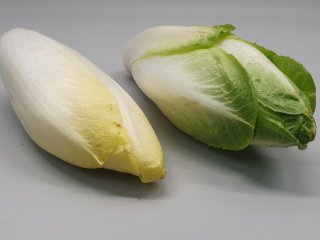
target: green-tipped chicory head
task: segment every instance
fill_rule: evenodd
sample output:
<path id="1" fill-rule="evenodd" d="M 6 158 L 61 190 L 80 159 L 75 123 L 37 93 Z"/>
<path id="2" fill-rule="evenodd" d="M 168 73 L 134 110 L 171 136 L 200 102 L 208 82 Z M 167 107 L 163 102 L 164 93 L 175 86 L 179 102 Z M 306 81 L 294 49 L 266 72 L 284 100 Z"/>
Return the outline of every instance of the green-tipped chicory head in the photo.
<path id="1" fill-rule="evenodd" d="M 152 99 L 161 110 L 176 126 L 196 139 L 214 147 L 232 150 L 240 150 L 251 144 L 259 144 L 271 146 L 288 146 L 297 145 L 301 150 L 315 137 L 316 127 L 313 115 L 315 108 L 315 85 L 310 74 L 301 64 L 290 58 L 281 56 L 260 46 L 241 39 L 233 34 L 234 27 L 230 25 L 220 25 L 212 27 L 189 27 L 167 26 L 155 27 L 144 31 L 133 38 L 128 44 L 124 53 L 124 64 L 127 70 L 131 72 L 133 77 L 138 85 L 147 96 Z"/>

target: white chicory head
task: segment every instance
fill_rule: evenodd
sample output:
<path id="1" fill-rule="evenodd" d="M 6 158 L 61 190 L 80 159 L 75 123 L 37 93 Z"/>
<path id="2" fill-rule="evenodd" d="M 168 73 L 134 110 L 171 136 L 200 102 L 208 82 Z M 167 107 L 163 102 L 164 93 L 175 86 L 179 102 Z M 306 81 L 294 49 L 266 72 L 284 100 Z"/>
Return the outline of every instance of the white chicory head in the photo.
<path id="1" fill-rule="evenodd" d="M 77 52 L 39 33 L 24 29 L 14 29 L 4 34 L 0 40 L 0 71 L 2 78 L 9 93 L 11 102 L 15 112 L 29 136 L 42 148 L 54 155 L 72 164 L 86 168 L 106 168 L 139 176 L 142 182 L 151 182 L 164 177 L 165 173 L 163 164 L 161 147 L 157 138 L 145 115 L 129 95 L 112 79 Z"/>
<path id="2" fill-rule="evenodd" d="M 316 129 L 313 113 L 315 108 L 315 87 L 312 77 L 303 65 L 288 57 L 279 56 L 275 53 L 260 46 L 241 39 L 231 33 L 235 28 L 231 25 L 220 25 L 212 27 L 189 27 L 167 26 L 155 27 L 144 31 L 133 38 L 128 44 L 124 53 L 124 64 L 127 70 L 131 72 L 134 79 L 143 92 L 156 103 L 161 110 L 176 126 L 196 139 L 214 147 L 233 150 L 240 150 L 251 144 L 261 144 L 271 146 L 289 146 L 296 145 L 301 149 L 305 148 L 308 142 L 314 140 Z"/>

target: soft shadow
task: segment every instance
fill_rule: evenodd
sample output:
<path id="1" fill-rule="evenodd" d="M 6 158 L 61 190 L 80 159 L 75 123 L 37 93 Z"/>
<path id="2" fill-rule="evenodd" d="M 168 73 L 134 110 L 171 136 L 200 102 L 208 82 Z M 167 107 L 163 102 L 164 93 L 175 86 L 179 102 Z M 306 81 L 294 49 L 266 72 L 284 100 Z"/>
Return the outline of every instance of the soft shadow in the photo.
<path id="1" fill-rule="evenodd" d="M 128 174 L 116 172 L 111 170 L 103 169 L 85 169 L 78 167 L 72 165 L 62 161 L 54 156 L 48 153 L 35 145 L 33 145 L 35 149 L 41 156 L 44 159 L 54 168 L 68 176 L 68 178 L 75 182 L 74 180 L 81 184 L 96 190 L 103 194 L 120 196 L 140 199 L 144 199 L 146 198 L 151 199 L 155 198 L 158 199 L 166 194 L 163 182 L 159 181 L 159 182 L 145 184 L 141 183 L 138 177 Z"/>
<path id="2" fill-rule="evenodd" d="M 1 112 L 0 120 L 6 128 L 6 134 L 10 136 L 5 143 L 0 146 L 2 151 L 6 148 L 16 152 L 14 155 L 16 159 L 11 159 L 9 164 L 13 164 L 15 171 L 23 177 L 32 178 L 36 178 L 36 181 L 41 181 L 53 185 L 58 185 L 72 189 L 74 188 L 86 191 L 97 191 L 101 194 L 120 196 L 141 199 L 145 198 L 152 199 L 158 199 L 166 194 L 164 180 L 153 183 L 144 184 L 140 182 L 139 178 L 129 174 L 120 173 L 105 169 L 85 169 L 71 165 L 57 158 L 43 150 L 35 144 L 33 142 L 24 130 L 16 116 L 6 95 L 1 92 L 0 105 Z M 3 134 L 1 137 L 5 137 Z"/>
<path id="3" fill-rule="evenodd" d="M 284 190 L 284 186 L 281 177 L 280 169 L 278 169 L 274 159 L 267 155 L 262 153 L 258 148 L 254 146 L 250 146 L 243 150 L 239 151 L 232 151 L 217 149 L 212 149 L 206 146 L 201 146 L 201 150 L 197 150 L 197 154 L 202 155 L 201 161 L 210 161 L 212 165 L 217 165 L 220 167 L 226 168 L 233 171 L 234 173 L 242 175 L 248 179 L 254 184 L 273 189 Z M 208 157 L 209 153 L 212 157 Z M 204 147 L 208 150 L 203 150 Z"/>
<path id="4" fill-rule="evenodd" d="M 294 155 L 298 149 L 291 149 L 275 148 L 259 146 L 250 146 L 243 150 L 239 151 L 230 151 L 211 148 L 195 140 L 178 130 L 175 132 L 171 130 L 167 134 L 167 139 L 171 139 L 171 145 L 184 157 L 170 160 L 175 161 L 176 165 L 181 168 L 187 168 L 191 171 L 196 169 L 203 174 L 196 174 L 197 178 L 193 180 L 202 184 L 209 184 L 233 191 L 251 193 L 262 193 L 271 192 L 284 195 L 305 196 L 320 196 L 320 186 L 316 183 L 320 180 L 319 173 L 319 163 L 315 162 L 305 162 L 305 159 L 300 159 Z"/>
<path id="5" fill-rule="evenodd" d="M 197 155 L 202 156 L 197 159 L 201 161 L 201 164 L 208 166 L 226 169 L 236 175 L 241 176 L 245 179 L 244 183 L 233 182 L 233 186 L 228 185 L 233 189 L 244 192 L 255 192 L 260 193 L 263 191 L 270 191 L 281 194 L 299 196 L 320 196 L 320 186 L 316 183 L 320 180 L 319 175 L 319 163 L 315 162 L 306 162 L 305 159 L 300 159 L 296 156 L 298 149 L 291 149 L 275 148 L 259 146 L 250 146 L 244 150 L 235 152 L 209 148 L 205 150 L 206 146 L 194 148 Z"/>

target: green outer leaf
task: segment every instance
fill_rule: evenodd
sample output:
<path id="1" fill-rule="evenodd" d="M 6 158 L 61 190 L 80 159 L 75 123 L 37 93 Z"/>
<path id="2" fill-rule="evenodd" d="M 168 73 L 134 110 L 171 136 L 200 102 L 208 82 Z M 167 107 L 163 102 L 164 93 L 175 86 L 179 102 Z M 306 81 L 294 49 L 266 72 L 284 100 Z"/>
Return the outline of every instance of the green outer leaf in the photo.
<path id="1" fill-rule="evenodd" d="M 307 115 L 302 114 L 298 115 L 291 115 L 282 113 L 278 113 L 274 112 L 260 104 L 259 105 L 259 111 L 257 119 L 255 132 L 253 142 L 253 144 L 261 144 L 271 146 L 281 146 L 285 147 L 288 146 L 297 145 L 301 149 L 305 149 L 308 142 L 313 140 L 315 136 L 315 123 L 313 118 Z"/>
<path id="2" fill-rule="evenodd" d="M 192 60 L 192 64 L 187 66 L 191 72 L 199 82 L 204 82 L 211 81 L 215 84 L 222 87 L 214 88 L 207 87 L 203 89 L 203 93 L 222 103 L 226 103 L 234 117 L 226 116 L 215 111 L 214 105 L 208 109 L 199 108 L 199 105 L 190 105 L 189 116 L 200 118 L 202 119 L 192 120 L 193 123 L 190 128 L 190 122 L 185 122 L 186 118 L 182 115 L 177 124 L 185 123 L 179 126 L 183 130 L 197 139 L 215 147 L 232 150 L 239 150 L 248 146 L 252 140 L 257 113 L 256 97 L 253 93 L 251 83 L 246 72 L 239 63 L 232 55 L 228 54 L 222 50 L 212 48 L 202 52 L 200 57 L 193 53 L 189 56 Z M 200 66 L 208 63 L 208 68 L 204 70 Z M 174 113 L 174 118 L 181 116 L 178 114 Z M 205 112 L 206 116 L 203 115 L 203 109 Z M 199 125 L 192 125 L 195 123 L 199 123 Z M 202 76 L 209 76 L 204 78 Z"/>
<path id="3" fill-rule="evenodd" d="M 156 57 L 145 59 L 134 64 L 132 69 L 133 76 L 139 86 L 158 106 L 161 110 L 176 126 L 196 139 L 209 145 L 219 148 L 233 150 L 239 150 L 248 146 L 252 141 L 257 113 L 257 104 L 248 75 L 238 61 L 231 55 L 223 51 L 216 48 L 211 48 L 191 52 L 164 57 Z M 161 69 L 161 75 L 157 74 L 158 69 Z"/>
<path id="4" fill-rule="evenodd" d="M 297 145 L 301 149 L 305 148 L 307 143 L 315 138 L 315 122 L 312 116 L 310 101 L 304 93 L 285 75 L 280 71 L 276 65 L 267 58 L 260 50 L 251 44 L 233 36 L 231 39 L 221 42 L 220 47 L 233 54 L 247 71 L 253 84 L 257 96 L 258 104 L 258 115 L 253 143 L 274 146 L 286 146 Z"/>
<path id="5" fill-rule="evenodd" d="M 291 58 L 286 56 L 281 56 L 272 51 L 265 48 L 255 43 L 247 42 L 259 50 L 272 62 L 298 87 L 302 92 L 306 94 L 311 104 L 312 114 L 315 110 L 316 104 L 316 89 L 314 81 L 311 75 L 308 71 L 302 64 Z"/>
<path id="6" fill-rule="evenodd" d="M 276 112 L 280 112 L 290 114 L 300 114 L 305 112 L 306 108 L 305 99 L 301 98 L 299 95 L 305 96 L 290 80 L 287 76 L 280 71 L 276 66 L 257 49 L 246 42 L 236 39 L 226 39 L 225 41 L 221 41 L 218 45 L 219 48 L 223 49 L 229 53 L 234 55 L 240 63 L 246 70 L 250 78 L 257 93 L 258 101 L 260 103 Z"/>

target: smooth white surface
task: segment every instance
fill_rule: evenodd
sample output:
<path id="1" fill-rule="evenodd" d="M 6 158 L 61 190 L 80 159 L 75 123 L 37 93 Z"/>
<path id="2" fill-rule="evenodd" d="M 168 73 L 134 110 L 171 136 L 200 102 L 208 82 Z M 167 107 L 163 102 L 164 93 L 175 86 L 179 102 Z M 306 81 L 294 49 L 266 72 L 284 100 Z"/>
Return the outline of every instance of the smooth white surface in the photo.
<path id="1" fill-rule="evenodd" d="M 105 170 L 86 170 L 71 166 L 48 154 L 34 145 L 24 131 L 14 114 L 2 83 L 0 85 L 0 240 L 31 239 L 149 239 L 220 239 L 271 240 L 318 239 L 320 222 L 320 151 L 319 136 L 304 152 L 294 148 L 281 149 L 261 147 L 252 147 L 240 152 L 231 152 L 211 149 L 193 140 L 173 127 L 154 105 L 140 91 L 122 65 L 122 50 L 127 40 L 137 33 L 149 27 L 157 25 L 208 25 L 231 23 L 237 26 L 237 35 L 256 42 L 281 54 L 290 56 L 304 63 L 314 77 L 319 90 L 319 52 L 320 33 L 318 29 L 320 5 L 318 1 L 243 1 L 227 0 L 222 3 L 198 1 L 135 1 L 120 2 L 114 1 L 28 1 L 0 0 L 0 34 L 14 27 L 26 27 L 43 33 L 74 48 L 83 54 L 112 76 L 118 83 L 126 89 L 144 111 L 152 124 L 162 144 L 168 173 L 166 179 L 155 184 L 142 185 L 136 177 Z M 315 118 L 320 122 L 318 107 Z"/>

